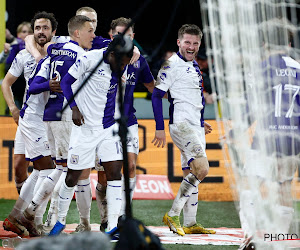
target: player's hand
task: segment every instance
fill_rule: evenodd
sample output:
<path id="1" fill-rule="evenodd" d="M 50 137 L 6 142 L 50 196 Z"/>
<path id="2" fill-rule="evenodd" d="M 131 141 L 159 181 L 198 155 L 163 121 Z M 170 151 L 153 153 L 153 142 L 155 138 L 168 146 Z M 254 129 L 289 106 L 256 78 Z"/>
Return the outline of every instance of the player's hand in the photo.
<path id="1" fill-rule="evenodd" d="M 10 52 L 11 45 L 8 43 L 4 43 L 4 53 L 7 54 Z"/>
<path id="2" fill-rule="evenodd" d="M 57 79 L 57 76 L 53 78 L 54 79 L 49 80 L 49 86 L 51 91 L 56 92 L 62 93 L 62 90 L 60 86 L 60 81 L 55 80 Z"/>
<path id="3" fill-rule="evenodd" d="M 130 64 L 132 64 L 136 62 L 139 58 L 140 57 L 140 53 L 139 49 L 135 46 L 134 45 L 133 54 L 133 55 L 130 61 Z"/>
<path id="4" fill-rule="evenodd" d="M 155 133 L 155 137 L 152 141 L 153 144 L 154 142 L 154 146 L 160 147 L 161 145 L 163 149 L 166 144 L 166 138 L 165 131 L 163 130 L 156 130 Z"/>
<path id="5" fill-rule="evenodd" d="M 20 111 L 16 106 L 10 110 L 12 114 L 12 116 L 16 124 L 18 125 L 19 118 L 20 114 Z"/>
<path id="6" fill-rule="evenodd" d="M 208 123 L 204 121 L 204 123 L 205 135 L 211 133 L 212 129 L 211 125 Z"/>
<path id="7" fill-rule="evenodd" d="M 82 115 L 77 106 L 73 106 L 72 109 L 72 119 L 74 124 L 78 126 L 82 126 L 80 125 L 84 124 L 84 119 Z"/>

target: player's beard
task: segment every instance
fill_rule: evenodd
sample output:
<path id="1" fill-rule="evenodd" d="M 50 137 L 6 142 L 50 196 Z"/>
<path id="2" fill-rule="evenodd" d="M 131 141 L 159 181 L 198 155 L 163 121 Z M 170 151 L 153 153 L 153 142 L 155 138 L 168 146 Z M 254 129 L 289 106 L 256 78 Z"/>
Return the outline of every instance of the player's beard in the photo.
<path id="1" fill-rule="evenodd" d="M 43 34 L 39 34 L 38 36 L 34 36 L 35 42 L 41 46 L 42 47 L 47 43 L 51 41 L 51 37 L 47 37 L 47 36 Z M 44 38 L 42 41 L 41 38 Z"/>

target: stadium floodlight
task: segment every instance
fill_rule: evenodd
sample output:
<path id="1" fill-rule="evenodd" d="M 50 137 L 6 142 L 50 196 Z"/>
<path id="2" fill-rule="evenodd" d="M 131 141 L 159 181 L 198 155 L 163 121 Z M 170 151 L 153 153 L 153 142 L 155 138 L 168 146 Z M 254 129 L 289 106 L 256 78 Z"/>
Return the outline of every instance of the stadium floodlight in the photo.
<path id="1" fill-rule="evenodd" d="M 224 127 L 225 133 L 222 143 L 229 169 L 232 174 L 232 187 L 236 196 L 236 206 L 239 211 L 242 228 L 248 239 L 254 242 L 256 249 L 286 249 L 297 242 L 291 239 L 299 238 L 297 200 L 299 200 L 299 180 L 296 173 L 300 165 L 300 83 L 299 40 L 300 2 L 296 0 L 200 0 L 203 28 L 209 64 L 210 74 L 213 90 L 216 94 L 216 111 L 220 132 Z"/>

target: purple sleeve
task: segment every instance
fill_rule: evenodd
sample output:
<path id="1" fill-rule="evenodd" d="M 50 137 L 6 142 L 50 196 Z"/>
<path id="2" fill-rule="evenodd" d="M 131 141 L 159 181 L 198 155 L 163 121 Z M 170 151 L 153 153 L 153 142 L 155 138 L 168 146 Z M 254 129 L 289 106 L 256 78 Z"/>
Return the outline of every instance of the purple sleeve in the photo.
<path id="1" fill-rule="evenodd" d="M 162 103 L 162 99 L 166 92 L 161 90 L 157 88 L 154 88 L 152 95 L 152 104 L 154 115 L 155 120 L 156 124 L 156 130 L 164 130 L 164 123 L 163 114 Z"/>
<path id="2" fill-rule="evenodd" d="M 63 78 L 60 84 L 63 91 L 63 93 L 66 98 L 67 99 L 70 106 L 71 109 L 73 106 L 77 106 L 76 101 L 75 103 L 73 92 L 71 86 L 76 80 L 75 78 L 68 73 L 63 77 Z"/>
<path id="3" fill-rule="evenodd" d="M 40 76 L 36 76 L 30 84 L 29 87 L 28 93 L 31 94 L 37 94 L 41 93 L 45 91 L 50 91 L 49 80 L 45 79 L 45 78 Z"/>

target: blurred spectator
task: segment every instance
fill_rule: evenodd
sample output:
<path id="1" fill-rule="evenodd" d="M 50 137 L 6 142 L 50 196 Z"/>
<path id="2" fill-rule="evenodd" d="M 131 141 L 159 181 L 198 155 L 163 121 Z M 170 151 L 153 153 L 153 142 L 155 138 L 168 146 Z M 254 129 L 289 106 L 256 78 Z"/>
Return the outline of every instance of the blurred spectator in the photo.
<path id="1" fill-rule="evenodd" d="M 16 31 L 17 37 L 13 37 L 8 29 L 6 29 L 6 42 L 4 45 L 4 49 L 0 54 L 0 63 L 6 62 L 5 63 L 5 74 L 7 73 L 15 57 L 18 53 L 20 51 L 25 48 L 25 42 L 24 40 L 26 36 L 33 33 L 32 29 L 31 28 L 31 24 L 28 22 L 21 22 L 23 23 L 19 24 Z M 23 97 L 25 89 L 26 83 L 24 78 L 23 76 L 18 78 L 16 82 L 13 84 L 12 89 L 15 100 L 16 106 L 20 109 L 21 109 L 23 102 Z M 6 108 L 5 114 L 9 115 L 9 110 L 10 109 Z"/>
<path id="2" fill-rule="evenodd" d="M 200 48 L 198 54 L 196 58 L 196 60 L 199 66 L 202 73 L 203 82 L 204 92 L 205 101 L 207 104 L 211 104 L 214 102 L 212 92 L 212 88 L 209 73 L 208 59 L 206 53 L 206 49 L 204 48 Z"/>

